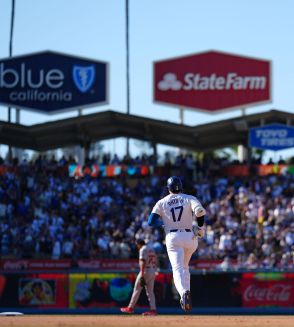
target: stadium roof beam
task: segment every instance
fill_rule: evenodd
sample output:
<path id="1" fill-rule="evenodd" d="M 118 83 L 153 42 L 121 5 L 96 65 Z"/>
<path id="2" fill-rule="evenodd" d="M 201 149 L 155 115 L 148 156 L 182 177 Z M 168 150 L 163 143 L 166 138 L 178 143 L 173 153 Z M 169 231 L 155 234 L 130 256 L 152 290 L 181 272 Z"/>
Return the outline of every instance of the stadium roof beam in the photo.
<path id="1" fill-rule="evenodd" d="M 112 111 L 108 111 L 86 115 L 50 122 L 28 126 L 1 121 L 0 124 L 0 143 L 20 148 L 42 151 L 76 145 L 86 146 L 91 142 L 99 141 L 119 137 L 128 137 L 147 141 L 153 144 L 162 144 L 175 146 L 196 151 L 202 151 L 216 149 L 239 144 L 247 145 L 248 139 L 248 129 L 263 124 L 277 123 L 286 124 L 294 123 L 294 113 L 272 110 L 266 112 L 229 119 L 202 125 L 190 126 L 159 120 L 116 112 Z"/>

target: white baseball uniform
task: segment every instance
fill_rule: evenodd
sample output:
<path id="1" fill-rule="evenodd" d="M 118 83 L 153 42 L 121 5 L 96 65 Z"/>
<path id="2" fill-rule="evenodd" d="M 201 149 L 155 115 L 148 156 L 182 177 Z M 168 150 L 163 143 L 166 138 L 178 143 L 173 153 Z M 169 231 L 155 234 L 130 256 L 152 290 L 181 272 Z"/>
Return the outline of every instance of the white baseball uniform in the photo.
<path id="1" fill-rule="evenodd" d="M 158 215 L 162 218 L 166 235 L 166 243 L 167 251 L 172 268 L 174 281 L 177 290 L 182 298 L 185 291 L 190 290 L 190 281 L 189 262 L 194 251 L 196 251 L 198 244 L 197 238 L 192 231 L 192 223 L 194 219 L 194 215 L 197 217 L 203 216 L 206 212 L 202 205 L 196 197 L 186 194 L 181 193 L 177 194 L 170 194 L 157 202 L 152 211 L 154 213 Z"/>
<path id="2" fill-rule="evenodd" d="M 157 258 L 154 250 L 150 243 L 141 247 L 139 254 L 139 260 L 144 260 L 145 262 L 144 277 L 146 284 L 145 288 L 151 310 L 156 310 L 156 306 L 155 299 L 154 290 L 155 274 L 157 270 Z M 142 290 L 142 286 L 140 284 L 140 279 L 142 276 L 141 271 L 137 276 L 131 300 L 128 306 L 134 308 L 138 300 Z"/>

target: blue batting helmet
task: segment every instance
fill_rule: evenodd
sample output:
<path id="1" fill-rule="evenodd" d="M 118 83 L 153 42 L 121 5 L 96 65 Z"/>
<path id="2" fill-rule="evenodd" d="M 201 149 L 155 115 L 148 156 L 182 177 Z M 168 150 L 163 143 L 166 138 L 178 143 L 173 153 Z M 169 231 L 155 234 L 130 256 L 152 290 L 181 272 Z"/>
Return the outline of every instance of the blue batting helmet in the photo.
<path id="1" fill-rule="evenodd" d="M 183 187 L 182 184 L 181 179 L 177 176 L 171 176 L 167 181 L 167 187 L 169 191 L 173 193 L 177 193 L 182 192 Z"/>

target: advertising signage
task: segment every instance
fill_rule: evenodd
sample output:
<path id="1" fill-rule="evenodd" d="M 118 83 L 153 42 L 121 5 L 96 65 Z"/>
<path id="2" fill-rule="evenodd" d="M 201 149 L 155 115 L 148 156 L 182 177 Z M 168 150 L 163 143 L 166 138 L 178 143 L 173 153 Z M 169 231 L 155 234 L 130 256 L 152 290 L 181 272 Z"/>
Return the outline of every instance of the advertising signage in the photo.
<path id="1" fill-rule="evenodd" d="M 236 108 L 243 108 L 271 102 L 271 62 L 267 60 L 253 58 L 237 55 L 216 51 L 208 51 L 206 52 L 154 62 L 153 69 L 154 80 L 153 84 L 154 102 L 172 105 L 183 108 L 190 108 L 212 113 L 216 113 L 225 110 Z"/>
<path id="2" fill-rule="evenodd" d="M 294 147 L 294 128 L 286 125 L 280 124 L 271 124 L 260 127 L 254 128 L 249 129 L 249 146 L 252 147 L 267 150 L 271 150 L 276 151 Z"/>
<path id="3" fill-rule="evenodd" d="M 0 104 L 7 105 L 18 108 L 37 111 L 48 114 L 75 109 L 80 109 L 109 103 L 108 102 L 108 63 L 50 51 L 42 52 L 4 59 L 0 59 Z"/>

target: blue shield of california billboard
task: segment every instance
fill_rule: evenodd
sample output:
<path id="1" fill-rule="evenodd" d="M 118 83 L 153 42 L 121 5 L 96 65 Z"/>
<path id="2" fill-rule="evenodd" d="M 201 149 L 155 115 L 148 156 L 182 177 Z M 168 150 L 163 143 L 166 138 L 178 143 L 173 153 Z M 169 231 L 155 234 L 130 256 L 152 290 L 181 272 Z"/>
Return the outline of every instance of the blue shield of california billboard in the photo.
<path id="1" fill-rule="evenodd" d="M 108 103 L 108 63 L 101 61 L 90 59 L 49 51 L 44 51 L 0 60 L 0 104 L 22 109 L 32 110 L 48 114 L 53 114 L 59 112 L 76 109 L 81 109 L 106 104 Z"/>
<path id="2" fill-rule="evenodd" d="M 286 125 L 280 124 L 272 124 L 266 125 L 261 127 L 251 128 L 249 132 L 249 146 L 252 147 L 267 150 L 271 150 L 276 151 L 294 147 L 294 128 Z"/>

